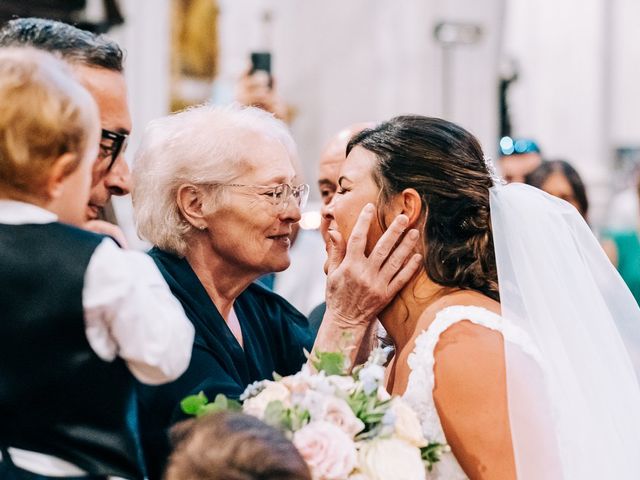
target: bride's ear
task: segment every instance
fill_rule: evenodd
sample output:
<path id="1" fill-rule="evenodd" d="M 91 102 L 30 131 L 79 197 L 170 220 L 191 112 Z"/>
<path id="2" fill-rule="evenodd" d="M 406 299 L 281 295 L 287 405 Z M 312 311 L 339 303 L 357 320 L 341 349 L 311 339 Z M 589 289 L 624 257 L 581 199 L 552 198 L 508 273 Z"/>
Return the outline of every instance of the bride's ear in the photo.
<path id="1" fill-rule="evenodd" d="M 422 213 L 422 199 L 419 193 L 414 188 L 407 188 L 400 193 L 394 201 L 399 202 L 395 206 L 397 210 L 397 214 L 403 214 L 407 216 L 409 220 L 409 228 L 415 228 L 419 221 Z"/>
<path id="2" fill-rule="evenodd" d="M 384 230 L 398 215 L 403 214 L 407 216 L 409 221 L 408 228 L 420 228 L 419 224 L 421 217 L 423 207 L 422 203 L 422 199 L 419 193 L 413 188 L 407 188 L 400 193 L 395 195 L 389 201 L 385 202 L 383 210 L 383 217 L 380 221 L 381 225 L 385 225 Z"/>

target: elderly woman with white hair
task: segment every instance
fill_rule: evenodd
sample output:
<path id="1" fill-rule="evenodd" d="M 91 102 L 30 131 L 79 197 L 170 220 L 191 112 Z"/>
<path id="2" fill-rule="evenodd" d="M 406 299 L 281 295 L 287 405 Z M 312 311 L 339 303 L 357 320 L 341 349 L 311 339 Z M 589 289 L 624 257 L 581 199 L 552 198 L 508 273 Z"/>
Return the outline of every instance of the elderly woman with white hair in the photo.
<path id="1" fill-rule="evenodd" d="M 139 387 L 142 441 L 151 478 L 158 478 L 168 454 L 167 428 L 182 417 L 179 404 L 185 396 L 203 391 L 211 399 L 218 393 L 237 398 L 250 383 L 272 377 L 274 371 L 282 375 L 294 374 L 305 361 L 304 349 L 311 350 L 313 340 L 306 318 L 281 297 L 254 281 L 264 274 L 285 270 L 289 265 L 289 250 L 292 227 L 298 221 L 309 191 L 308 184 L 297 184 L 294 166 L 296 159 L 295 145 L 285 125 L 264 111 L 254 108 L 200 106 L 154 121 L 147 129 L 135 160 L 133 202 L 139 234 L 155 245 L 150 254 L 195 327 L 196 335 L 191 363 L 184 375 L 173 383 L 159 387 Z M 334 282 L 329 278 L 326 320 L 315 347 L 327 350 L 334 348 L 345 330 L 353 331 L 354 319 L 374 316 L 414 271 L 414 262 L 403 262 L 411 251 L 412 239 L 404 241 L 395 261 L 381 273 L 379 263 L 366 271 L 364 248 L 350 245 L 350 253 L 345 254 L 337 236 L 334 257 Z M 389 234 L 376 260 L 385 259 L 402 232 L 402 226 Z M 368 211 L 361 223 L 365 229 L 372 216 Z M 366 335 L 362 328 L 355 335 Z"/>

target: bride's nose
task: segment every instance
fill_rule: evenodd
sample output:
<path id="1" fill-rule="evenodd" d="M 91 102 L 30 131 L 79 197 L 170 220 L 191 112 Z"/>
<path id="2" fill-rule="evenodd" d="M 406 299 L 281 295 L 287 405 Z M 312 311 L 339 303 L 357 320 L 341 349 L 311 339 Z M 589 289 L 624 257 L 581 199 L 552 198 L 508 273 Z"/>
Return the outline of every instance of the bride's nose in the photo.
<path id="1" fill-rule="evenodd" d="M 323 220 L 328 224 L 334 219 L 334 217 L 335 195 L 333 195 L 329 203 L 321 207 L 321 215 Z"/>

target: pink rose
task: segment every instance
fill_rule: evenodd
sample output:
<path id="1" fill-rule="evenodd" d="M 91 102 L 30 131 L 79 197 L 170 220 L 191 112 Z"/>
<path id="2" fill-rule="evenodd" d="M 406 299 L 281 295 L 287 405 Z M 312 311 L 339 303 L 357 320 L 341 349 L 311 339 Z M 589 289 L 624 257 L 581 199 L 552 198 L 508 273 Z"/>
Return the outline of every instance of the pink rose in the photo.
<path id="1" fill-rule="evenodd" d="M 331 423 L 324 421 L 311 422 L 293 435 L 293 442 L 311 469 L 314 480 L 341 480 L 347 478 L 356 466 L 357 455 L 354 443 L 343 430 Z"/>
<path id="2" fill-rule="evenodd" d="M 296 375 L 288 376 L 281 379 L 280 383 L 284 384 L 288 388 L 292 394 L 297 395 L 303 395 L 311 388 L 307 380 L 304 376 L 298 374 Z"/>
<path id="3" fill-rule="evenodd" d="M 352 438 L 354 437 L 365 428 L 364 423 L 359 419 L 355 415 L 345 400 L 334 397 L 327 397 L 325 405 L 325 409 L 324 420 L 325 420 L 339 427 L 348 435 Z"/>

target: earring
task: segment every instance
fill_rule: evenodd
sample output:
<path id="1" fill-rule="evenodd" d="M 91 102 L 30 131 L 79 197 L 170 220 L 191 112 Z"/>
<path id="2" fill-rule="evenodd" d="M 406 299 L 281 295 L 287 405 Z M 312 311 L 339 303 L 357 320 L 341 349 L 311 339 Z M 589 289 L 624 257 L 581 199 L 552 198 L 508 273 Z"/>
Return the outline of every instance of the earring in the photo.
<path id="1" fill-rule="evenodd" d="M 198 227 L 201 231 L 204 231 L 206 229 L 206 225 L 202 225 Z"/>

